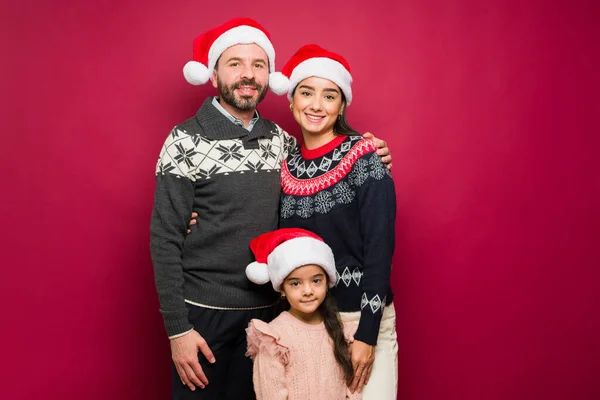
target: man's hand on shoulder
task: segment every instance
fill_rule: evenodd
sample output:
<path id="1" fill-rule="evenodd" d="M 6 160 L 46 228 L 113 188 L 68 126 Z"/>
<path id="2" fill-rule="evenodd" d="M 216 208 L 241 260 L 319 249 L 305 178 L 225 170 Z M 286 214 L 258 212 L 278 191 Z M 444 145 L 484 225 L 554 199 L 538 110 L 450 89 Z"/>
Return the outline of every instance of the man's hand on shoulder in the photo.
<path id="1" fill-rule="evenodd" d="M 392 157 L 385 141 L 377 138 L 372 134 L 372 133 L 368 132 L 362 135 L 364 139 L 372 140 L 375 145 L 377 149 L 376 153 L 381 157 L 381 161 L 386 164 L 387 168 L 391 170 L 392 166 Z"/>

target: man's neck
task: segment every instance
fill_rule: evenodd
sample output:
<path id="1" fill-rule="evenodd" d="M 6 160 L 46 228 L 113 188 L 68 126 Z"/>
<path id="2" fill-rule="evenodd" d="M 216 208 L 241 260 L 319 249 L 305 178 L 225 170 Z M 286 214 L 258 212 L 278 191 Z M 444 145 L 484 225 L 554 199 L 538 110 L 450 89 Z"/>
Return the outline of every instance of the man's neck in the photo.
<path id="1" fill-rule="evenodd" d="M 230 105 L 223 101 L 222 96 L 219 99 L 219 104 L 228 112 L 233 116 L 237 118 L 243 122 L 246 129 L 249 125 L 250 121 L 254 118 L 255 113 L 255 109 L 249 110 L 241 110 L 237 108 Z"/>

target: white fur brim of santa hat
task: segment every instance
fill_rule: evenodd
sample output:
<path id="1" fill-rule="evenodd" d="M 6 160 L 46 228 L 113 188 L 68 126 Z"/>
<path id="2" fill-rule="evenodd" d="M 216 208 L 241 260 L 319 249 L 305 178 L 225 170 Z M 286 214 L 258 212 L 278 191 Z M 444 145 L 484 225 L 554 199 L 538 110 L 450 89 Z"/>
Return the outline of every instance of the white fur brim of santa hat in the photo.
<path id="1" fill-rule="evenodd" d="M 330 80 L 338 86 L 342 91 L 346 100 L 346 106 L 350 105 L 352 101 L 352 93 L 351 86 L 353 81 L 348 62 L 339 54 L 329 51 L 315 44 L 310 44 L 302 47 L 294 54 L 282 69 L 282 74 L 289 78 L 288 100 L 292 101 L 292 96 L 297 85 L 306 78 L 313 77 L 317 77 Z"/>
<path id="2" fill-rule="evenodd" d="M 205 84 L 213 74 L 214 68 L 221 54 L 230 47 L 239 44 L 256 44 L 262 48 L 267 55 L 269 64 L 269 86 L 272 91 L 279 95 L 286 93 L 289 86 L 286 78 L 280 73 L 275 71 L 275 51 L 267 31 L 255 21 L 249 18 L 235 18 L 200 35 L 194 40 L 193 49 L 193 60 L 186 63 L 183 69 L 183 73 L 187 82 L 193 85 Z"/>
<path id="3" fill-rule="evenodd" d="M 334 287 L 337 279 L 334 255 L 330 247 L 319 237 L 311 232 L 293 228 L 285 228 L 264 234 L 253 240 L 250 246 L 258 260 L 246 266 L 246 276 L 253 282 L 259 284 L 265 284 L 270 281 L 275 291 L 280 291 L 285 278 L 297 268 L 307 265 L 318 265 L 327 273 L 329 287 Z"/>

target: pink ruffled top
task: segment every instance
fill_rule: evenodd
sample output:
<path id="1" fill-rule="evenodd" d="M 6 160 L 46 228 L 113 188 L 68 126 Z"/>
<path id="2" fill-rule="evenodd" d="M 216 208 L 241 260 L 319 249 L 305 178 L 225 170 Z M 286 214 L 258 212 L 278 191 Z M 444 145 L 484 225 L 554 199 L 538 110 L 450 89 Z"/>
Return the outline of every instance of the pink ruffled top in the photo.
<path id="1" fill-rule="evenodd" d="M 290 400 L 325 399 L 329 400 L 360 399 L 359 394 L 350 394 L 343 378 L 342 372 L 334 357 L 333 344 L 323 323 L 313 325 L 304 323 L 287 312 L 283 312 L 269 324 L 257 319 L 252 320 L 246 330 L 248 339 L 248 355 L 254 360 L 253 379 L 257 400 Z M 356 330 L 355 326 L 344 328 L 347 339 L 352 340 L 351 334 Z"/>

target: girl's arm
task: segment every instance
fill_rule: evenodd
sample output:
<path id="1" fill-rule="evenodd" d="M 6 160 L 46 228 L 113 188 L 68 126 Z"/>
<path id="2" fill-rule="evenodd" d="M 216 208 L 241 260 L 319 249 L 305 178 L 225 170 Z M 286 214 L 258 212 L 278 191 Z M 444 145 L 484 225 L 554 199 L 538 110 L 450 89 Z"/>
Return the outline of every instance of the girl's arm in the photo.
<path id="1" fill-rule="evenodd" d="M 258 400 L 288 400 L 288 391 L 285 376 L 285 366 L 282 362 L 281 358 L 264 349 L 258 352 L 254 360 L 253 377 L 254 389 Z"/>

